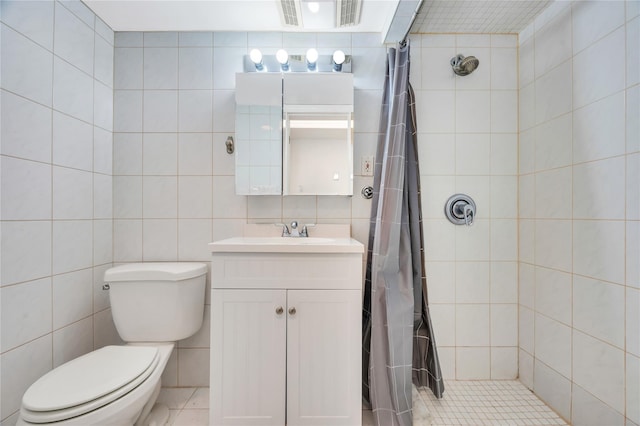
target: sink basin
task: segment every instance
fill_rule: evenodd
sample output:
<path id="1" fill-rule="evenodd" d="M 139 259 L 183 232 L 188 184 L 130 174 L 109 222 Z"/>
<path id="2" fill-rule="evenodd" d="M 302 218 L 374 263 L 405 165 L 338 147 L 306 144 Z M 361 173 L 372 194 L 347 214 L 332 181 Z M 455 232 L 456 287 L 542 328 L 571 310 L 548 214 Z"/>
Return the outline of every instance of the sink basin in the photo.
<path id="1" fill-rule="evenodd" d="M 209 248 L 211 252 L 261 253 L 364 253 L 364 248 L 363 244 L 351 238 L 300 237 L 235 237 L 210 243 Z"/>

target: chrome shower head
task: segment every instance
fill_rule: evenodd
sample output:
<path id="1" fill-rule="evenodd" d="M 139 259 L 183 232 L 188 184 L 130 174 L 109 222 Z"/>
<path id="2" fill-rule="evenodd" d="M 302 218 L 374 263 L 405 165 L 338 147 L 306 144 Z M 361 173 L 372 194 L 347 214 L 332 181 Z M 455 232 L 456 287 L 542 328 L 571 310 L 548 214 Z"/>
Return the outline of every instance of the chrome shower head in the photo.
<path id="1" fill-rule="evenodd" d="M 461 76 L 465 76 L 473 72 L 479 65 L 479 61 L 476 57 L 472 56 L 465 57 L 464 55 L 460 54 L 452 58 L 450 62 L 453 69 L 454 73 Z"/>

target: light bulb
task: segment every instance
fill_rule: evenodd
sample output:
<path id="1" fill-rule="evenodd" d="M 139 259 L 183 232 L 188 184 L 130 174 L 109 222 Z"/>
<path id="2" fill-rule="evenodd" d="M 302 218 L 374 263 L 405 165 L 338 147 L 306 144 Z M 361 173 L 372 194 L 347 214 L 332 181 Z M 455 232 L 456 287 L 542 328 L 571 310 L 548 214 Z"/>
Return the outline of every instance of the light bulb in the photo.
<path id="1" fill-rule="evenodd" d="M 281 64 L 286 64 L 288 61 L 288 53 L 283 49 L 281 49 L 276 52 L 276 57 L 277 61 Z"/>
<path id="2" fill-rule="evenodd" d="M 313 2 L 307 2 L 308 9 L 313 13 L 318 13 L 318 12 L 320 8 L 319 2 L 315 2 L 315 1 Z"/>
<path id="3" fill-rule="evenodd" d="M 316 69 L 316 65 L 318 58 L 318 52 L 315 48 L 311 48 L 307 50 L 306 55 L 307 67 L 310 71 L 314 71 Z"/>
<path id="4" fill-rule="evenodd" d="M 251 61 L 257 64 L 262 62 L 262 58 L 263 56 L 260 50 L 258 49 L 252 49 L 250 52 L 250 57 Z"/>
<path id="5" fill-rule="evenodd" d="M 336 50 L 333 54 L 333 70 L 339 73 L 342 69 L 342 65 L 346 59 L 346 57 L 343 51 L 341 50 Z"/>
<path id="6" fill-rule="evenodd" d="M 276 58 L 279 63 L 280 63 L 282 71 L 288 71 L 289 69 L 288 57 L 289 57 L 288 53 L 283 49 L 279 49 L 276 53 Z"/>

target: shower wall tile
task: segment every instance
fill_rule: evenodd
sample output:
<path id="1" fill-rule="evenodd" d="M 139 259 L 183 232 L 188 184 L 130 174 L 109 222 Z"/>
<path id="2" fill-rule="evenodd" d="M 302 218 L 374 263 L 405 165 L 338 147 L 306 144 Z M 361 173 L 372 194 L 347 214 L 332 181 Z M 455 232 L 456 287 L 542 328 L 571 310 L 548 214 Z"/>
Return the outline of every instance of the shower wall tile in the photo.
<path id="1" fill-rule="evenodd" d="M 523 88 L 533 82 L 535 77 L 534 57 L 535 53 L 534 46 L 534 38 L 523 39 L 523 32 L 519 36 L 522 41 L 518 48 L 519 60 L 519 66 L 518 70 L 519 74 L 519 88 Z"/>
<path id="2" fill-rule="evenodd" d="M 571 18 L 571 8 L 566 8 L 561 11 L 535 33 L 535 76 L 540 77 L 548 71 L 568 59 L 572 56 L 572 39 L 571 26 L 565 24 L 566 20 Z"/>
<path id="3" fill-rule="evenodd" d="M 536 313 L 535 320 L 535 354 L 536 358 L 567 378 L 571 378 L 571 328 L 565 325 Z"/>
<path id="4" fill-rule="evenodd" d="M 455 131 L 458 133 L 486 133 L 491 131 L 491 104 L 490 100 L 491 96 L 491 92 L 487 90 L 470 91 L 456 90 L 455 105 Z"/>
<path id="5" fill-rule="evenodd" d="M 535 124 L 540 124 L 551 119 L 555 118 L 572 110 L 572 87 L 573 83 L 572 78 L 572 61 L 568 60 L 541 76 L 535 80 Z"/>
<path id="6" fill-rule="evenodd" d="M 622 91 L 607 97 L 576 110 L 573 115 L 573 159 L 574 163 L 601 159 L 624 154 L 625 150 L 625 122 L 625 95 Z M 601 117 L 610 117 L 606 120 L 602 120 Z"/>
<path id="7" fill-rule="evenodd" d="M 625 7 L 624 2 L 617 2 L 610 4 L 603 2 L 587 2 L 587 3 L 575 5 L 572 9 L 572 18 L 571 26 L 573 30 L 573 50 L 575 54 L 592 45 L 598 40 L 625 23 Z"/>
<path id="8" fill-rule="evenodd" d="M 625 218 L 625 210 L 621 208 L 621 201 L 625 199 L 625 157 L 621 156 L 614 158 L 573 166 L 573 202 L 574 218 L 581 219 L 604 219 L 619 220 Z"/>
<path id="9" fill-rule="evenodd" d="M 638 53 L 640 50 L 640 18 L 636 18 L 627 24 L 626 31 L 626 65 L 627 63 L 626 72 L 626 86 L 629 87 L 638 84 L 640 81 L 640 54 Z"/>
<path id="10" fill-rule="evenodd" d="M 625 378 L 625 355 L 623 351 L 575 330 L 573 336 L 573 381 L 584 389 L 604 402 L 620 413 L 624 412 L 625 398 L 624 382 Z M 592 368 L 597 364 L 598 368 Z"/>
<path id="11" fill-rule="evenodd" d="M 624 89 L 625 85 L 625 67 L 620 66 L 619 58 L 625 58 L 625 29 L 622 27 L 603 38 L 574 56 L 574 72 L 573 76 L 575 92 L 573 94 L 574 107 L 578 108 Z"/>
<path id="12" fill-rule="evenodd" d="M 636 423 L 640 423 L 640 406 L 636 403 L 640 398 L 640 358 L 627 354 L 626 361 L 627 370 L 626 375 L 627 390 L 626 401 L 626 414 L 627 418 Z"/>
<path id="13" fill-rule="evenodd" d="M 491 132 L 498 133 L 513 133 L 518 131 L 518 93 L 514 90 L 505 90 L 503 91 L 492 91 L 491 96 L 491 109 L 490 107 L 491 119 L 490 123 L 491 127 Z"/>
<path id="14" fill-rule="evenodd" d="M 532 308 L 536 314 L 535 340 L 524 339 L 521 308 L 520 342 L 529 345 L 527 352 L 534 355 L 536 374 L 533 389 L 573 424 L 633 424 L 635 416 L 623 406 L 637 396 L 628 379 L 633 370 L 638 331 L 636 313 L 639 266 L 640 228 L 637 221 L 638 178 L 635 157 L 638 146 L 637 48 L 637 11 L 636 2 L 595 2 L 556 3 L 551 7 L 555 10 L 522 33 L 520 44 L 521 87 L 528 87 L 532 65 L 537 69 L 532 84 L 535 88 L 535 168 L 529 169 L 531 152 L 526 146 L 530 129 L 522 126 L 523 112 L 521 99 L 520 155 L 520 271 L 535 266 L 535 302 L 532 306 L 527 291 L 523 292 L 523 273 L 521 279 L 520 305 Z M 567 368 L 566 354 L 553 354 L 546 340 L 550 335 L 538 326 L 546 322 L 571 331 L 571 376 L 562 371 Z M 573 391 L 570 413 L 567 401 L 543 396 L 558 384 L 551 375 L 538 374 L 538 365 L 551 367 L 566 376 Z M 529 226 L 532 202 L 526 191 L 535 191 L 534 226 Z"/>
<path id="15" fill-rule="evenodd" d="M 518 378 L 518 351 L 517 347 L 499 347 L 495 348 L 491 348 L 491 380 L 512 380 Z M 513 323 L 517 326 L 517 321 Z"/>
<path id="16" fill-rule="evenodd" d="M 625 249 L 626 259 L 626 285 L 630 287 L 640 288 L 640 222 L 636 221 L 626 221 L 626 245 Z"/>
<path id="17" fill-rule="evenodd" d="M 456 82 L 455 75 L 451 69 L 449 61 L 456 56 L 456 51 L 454 47 L 435 47 L 433 48 L 425 48 L 421 49 L 423 64 L 420 68 L 421 72 L 421 80 L 422 90 L 451 90 L 455 89 Z"/>
<path id="18" fill-rule="evenodd" d="M 625 232 L 624 222 L 599 220 L 595 221 L 580 220 L 573 222 L 573 268 L 575 273 L 611 282 L 623 284 L 625 277 L 625 246 L 624 242 Z M 599 244 L 592 244 L 595 240 Z"/>
<path id="19" fill-rule="evenodd" d="M 535 171 L 543 171 L 555 168 L 572 165 L 572 156 L 576 154 L 572 150 L 573 113 L 569 113 L 560 116 L 535 127 L 534 131 L 535 157 Z"/>
<path id="20" fill-rule="evenodd" d="M 573 324 L 574 328 L 620 348 L 625 348 L 625 290 L 623 286 L 590 279 L 575 275 L 573 286 Z M 593 316 L 593 312 L 598 312 L 598 318 Z"/>
<path id="21" fill-rule="evenodd" d="M 456 379 L 461 380 L 486 380 L 490 379 L 491 371 L 490 349 L 487 347 L 480 347 L 476 348 L 470 347 L 456 347 Z"/>
<path id="22" fill-rule="evenodd" d="M 535 307 L 538 312 L 550 318 L 567 325 L 571 326 L 572 322 L 571 310 L 572 296 L 572 275 L 568 273 L 546 268 L 535 267 Z"/>
<path id="23" fill-rule="evenodd" d="M 626 334 L 626 348 L 629 353 L 635 356 L 640 356 L 640 290 L 630 288 L 626 288 L 626 317 L 625 321 L 627 333 Z"/>
<path id="24" fill-rule="evenodd" d="M 534 366 L 534 388 L 537 395 L 544 401 L 551 406 L 564 418 L 569 418 L 571 414 L 571 381 L 536 359 Z"/>
<path id="25" fill-rule="evenodd" d="M 491 49 L 491 68 L 490 73 L 491 85 L 491 89 L 518 90 L 518 70 L 514 65 L 517 61 L 518 49 L 514 46 L 511 48 Z M 507 37 L 506 40 L 515 40 L 515 37 Z M 496 47 L 493 41 L 495 39 L 492 35 L 492 47 Z"/>

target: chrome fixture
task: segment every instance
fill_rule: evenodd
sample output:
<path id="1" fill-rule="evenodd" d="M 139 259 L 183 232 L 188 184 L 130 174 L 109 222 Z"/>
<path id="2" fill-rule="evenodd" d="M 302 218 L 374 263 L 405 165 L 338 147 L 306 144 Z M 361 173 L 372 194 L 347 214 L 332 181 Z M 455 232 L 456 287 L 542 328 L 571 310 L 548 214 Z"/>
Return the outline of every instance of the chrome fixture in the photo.
<path id="1" fill-rule="evenodd" d="M 308 227 L 312 227 L 316 224 L 308 224 L 304 225 L 301 231 L 298 230 L 299 225 L 298 221 L 293 220 L 290 225 L 291 229 L 290 231 L 289 228 L 286 224 L 279 223 L 275 226 L 282 226 L 282 232 L 281 237 L 308 237 Z"/>
<path id="2" fill-rule="evenodd" d="M 333 71 L 337 72 L 341 72 L 342 70 L 342 66 L 346 59 L 346 57 L 343 51 L 341 50 L 337 50 L 332 54 Z"/>
<path id="3" fill-rule="evenodd" d="M 455 225 L 465 225 L 472 226 L 476 215 L 476 205 L 473 199 L 469 196 L 465 194 L 453 194 L 447 201 L 444 209 L 445 215 L 449 221 Z"/>
<path id="4" fill-rule="evenodd" d="M 282 71 L 289 71 L 289 56 L 285 49 L 279 49 L 276 53 L 276 58 L 279 64 Z"/>
<path id="5" fill-rule="evenodd" d="M 249 55 L 244 55 L 243 66 L 244 72 L 248 73 L 255 72 L 267 72 L 271 73 L 278 72 L 339 72 L 350 73 L 352 57 L 346 54 L 341 50 L 334 51 L 333 54 L 320 55 L 316 48 L 309 48 L 305 54 L 290 54 L 284 49 L 279 49 L 275 55 L 263 55 L 259 49 L 251 49 Z"/>
<path id="6" fill-rule="evenodd" d="M 309 48 L 306 53 L 306 57 L 307 69 L 310 71 L 316 71 L 317 69 L 317 63 L 319 55 L 317 50 L 313 48 Z"/>
<path id="7" fill-rule="evenodd" d="M 373 196 L 373 187 L 371 186 L 366 186 L 362 188 L 361 193 L 361 194 L 364 199 L 371 199 Z"/>
<path id="8" fill-rule="evenodd" d="M 472 56 L 465 57 L 464 55 L 460 54 L 452 58 L 450 62 L 453 69 L 454 73 L 460 76 L 465 76 L 471 74 L 479 65 L 479 61 L 476 57 Z"/>
<path id="9" fill-rule="evenodd" d="M 227 153 L 229 154 L 233 154 L 234 150 L 234 140 L 232 136 L 228 136 L 225 143 Z"/>
<path id="10" fill-rule="evenodd" d="M 262 52 L 258 49 L 252 49 L 249 56 L 255 67 L 257 71 L 262 71 L 264 70 L 263 57 Z"/>

